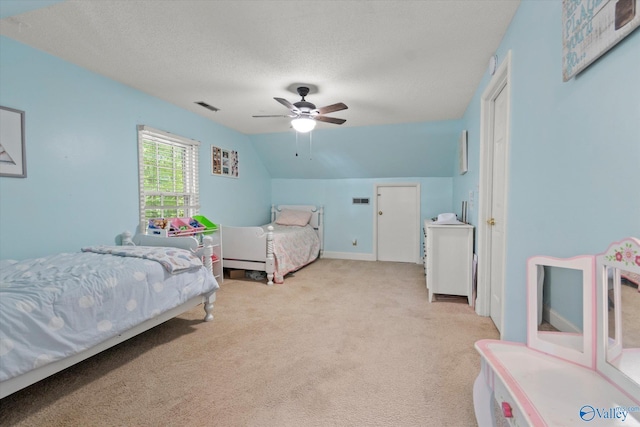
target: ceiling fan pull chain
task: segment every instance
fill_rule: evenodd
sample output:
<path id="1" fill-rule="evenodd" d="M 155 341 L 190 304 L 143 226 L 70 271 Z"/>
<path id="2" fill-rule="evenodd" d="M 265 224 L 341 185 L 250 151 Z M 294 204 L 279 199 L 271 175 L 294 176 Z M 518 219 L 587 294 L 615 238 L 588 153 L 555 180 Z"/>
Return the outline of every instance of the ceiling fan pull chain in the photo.
<path id="1" fill-rule="evenodd" d="M 313 131 L 309 132 L 309 152 L 310 160 L 312 160 L 312 137 Z"/>
<path id="2" fill-rule="evenodd" d="M 295 138 L 296 144 L 295 156 L 298 157 L 298 133 L 299 132 L 295 131 L 295 136 L 296 134 Z"/>

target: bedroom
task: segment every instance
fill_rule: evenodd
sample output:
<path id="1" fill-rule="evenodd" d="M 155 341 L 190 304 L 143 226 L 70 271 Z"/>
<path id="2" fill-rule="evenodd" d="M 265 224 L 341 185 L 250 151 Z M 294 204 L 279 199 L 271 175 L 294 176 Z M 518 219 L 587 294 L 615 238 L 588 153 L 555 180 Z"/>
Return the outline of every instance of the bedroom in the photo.
<path id="1" fill-rule="evenodd" d="M 0 258 L 23 258 L 113 241 L 114 236 L 137 223 L 137 160 L 135 154 L 125 155 L 135 143 L 135 125 L 145 124 L 200 140 L 207 146 L 215 142 L 240 152 L 242 179 L 234 180 L 207 176 L 201 183 L 201 192 L 212 195 L 203 199 L 201 212 L 221 223 L 255 224 L 267 221 L 270 204 L 322 203 L 327 213 L 327 230 L 335 229 L 338 216 L 351 219 L 340 230 L 348 240 L 327 233 L 327 250 L 340 253 L 365 254 L 372 253 L 371 211 L 360 212 L 338 201 L 355 197 L 371 197 L 375 181 L 418 181 L 423 191 L 423 218 L 454 210 L 473 192 L 478 198 L 480 97 L 490 78 L 486 72 L 463 116 L 453 121 L 321 130 L 314 133 L 314 156 L 321 157 L 323 144 L 337 156 L 341 145 L 350 140 L 356 155 L 365 152 L 379 162 L 398 139 L 408 141 L 407 151 L 424 140 L 437 142 L 443 133 L 451 144 L 440 149 L 446 171 L 425 176 L 414 162 L 370 176 L 316 175 L 297 175 L 303 172 L 273 158 L 285 152 L 267 135 L 243 135 L 187 111 L 2 36 L 0 40 L 0 105 L 23 109 L 27 115 L 27 179 L 0 178 Z M 635 190 L 640 159 L 639 125 L 640 71 L 640 32 L 633 33 L 574 80 L 561 83 L 560 2 L 522 2 L 496 52 L 503 59 L 510 49 L 513 54 L 513 77 L 511 138 L 504 339 L 525 340 L 525 293 L 522 285 L 527 257 L 543 253 L 560 257 L 596 252 L 613 240 L 640 235 L 640 194 Z M 462 129 L 469 129 L 469 173 L 461 176 L 454 173 L 456 139 Z M 408 159 L 433 158 L 418 151 L 409 151 Z M 470 210 L 469 220 L 478 225 L 477 205 Z M 350 241 L 357 236 L 359 244 L 355 251 Z M 370 146 L 379 147 L 382 154 L 371 153 Z M 204 160 L 200 170 L 208 170 Z"/>

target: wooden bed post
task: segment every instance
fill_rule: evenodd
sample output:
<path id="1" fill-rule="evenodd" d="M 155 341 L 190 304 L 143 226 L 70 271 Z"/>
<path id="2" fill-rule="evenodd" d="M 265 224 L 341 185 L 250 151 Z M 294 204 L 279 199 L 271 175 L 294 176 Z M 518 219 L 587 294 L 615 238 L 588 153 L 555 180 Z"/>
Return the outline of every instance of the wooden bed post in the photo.
<path id="1" fill-rule="evenodd" d="M 270 225 L 267 228 L 267 250 L 265 270 L 266 270 L 268 280 L 267 285 L 271 286 L 274 283 L 273 280 L 275 268 L 274 250 L 273 235 L 274 227 Z"/>
<path id="2" fill-rule="evenodd" d="M 216 298 L 216 295 L 214 291 L 212 294 L 205 296 L 204 306 L 205 314 L 204 321 L 208 322 L 213 321 L 214 317 L 212 313 L 213 311 L 214 306 L 214 302 Z"/>
<path id="3" fill-rule="evenodd" d="M 213 238 L 210 236 L 204 236 L 202 241 L 203 241 L 202 253 L 203 261 L 204 266 L 213 274 L 213 264 L 212 260 L 213 252 Z M 204 306 L 205 314 L 204 321 L 209 322 L 213 320 L 213 316 L 212 312 L 214 307 L 214 303 L 216 296 L 215 292 L 205 296 Z"/>
<path id="4" fill-rule="evenodd" d="M 132 233 L 128 231 L 124 231 L 121 235 L 121 245 L 124 246 L 133 246 L 135 245 L 132 239 Z"/>
<path id="5" fill-rule="evenodd" d="M 213 274 L 212 258 L 213 254 L 213 238 L 210 236 L 203 236 L 203 246 L 202 251 L 203 263 L 206 268 Z"/>

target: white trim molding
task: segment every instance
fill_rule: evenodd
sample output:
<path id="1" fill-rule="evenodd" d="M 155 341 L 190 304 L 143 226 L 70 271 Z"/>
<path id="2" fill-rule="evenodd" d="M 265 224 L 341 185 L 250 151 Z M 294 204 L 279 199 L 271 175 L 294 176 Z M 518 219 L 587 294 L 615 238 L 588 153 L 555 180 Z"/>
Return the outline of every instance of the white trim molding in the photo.
<path id="1" fill-rule="evenodd" d="M 324 251 L 322 257 L 322 258 L 333 259 L 353 260 L 364 261 L 376 261 L 375 254 L 367 253 L 340 252 Z"/>
<path id="2" fill-rule="evenodd" d="M 491 292 L 489 258 L 491 251 L 490 233 L 488 227 L 487 221 L 491 216 L 491 199 L 493 150 L 488 146 L 492 140 L 492 127 L 488 124 L 493 122 L 493 111 L 492 104 L 503 89 L 507 91 L 507 121 L 505 154 L 508 164 L 510 140 L 510 107 L 511 58 L 511 51 L 508 51 L 507 55 L 496 71 L 482 95 L 481 99 L 480 140 L 479 202 L 477 231 L 478 235 L 477 252 L 478 258 L 476 314 L 483 316 L 491 316 Z M 508 178 L 505 183 L 505 201 L 504 236 L 505 242 L 508 231 L 507 225 L 508 198 Z M 502 305 L 500 310 L 504 315 L 504 288 L 503 286 Z M 502 268 L 505 268 L 505 258 L 502 262 Z M 509 168 L 507 163 L 506 168 L 507 177 Z M 506 245 L 503 246 L 506 253 Z"/>

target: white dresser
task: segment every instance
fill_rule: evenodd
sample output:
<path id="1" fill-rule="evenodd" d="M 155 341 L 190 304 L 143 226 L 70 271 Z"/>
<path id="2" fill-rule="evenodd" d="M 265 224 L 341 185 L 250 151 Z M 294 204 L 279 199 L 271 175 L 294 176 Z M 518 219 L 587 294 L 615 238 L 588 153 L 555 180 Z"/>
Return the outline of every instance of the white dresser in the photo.
<path id="1" fill-rule="evenodd" d="M 429 299 L 431 303 L 434 294 L 441 294 L 467 296 L 469 304 L 472 305 L 472 275 L 473 253 L 473 235 L 474 227 L 467 224 L 437 224 L 430 220 L 424 220 L 424 258 L 426 278 L 426 285 L 429 292 Z"/>

